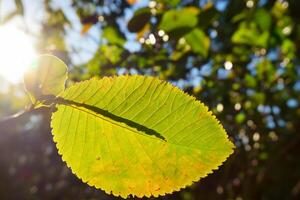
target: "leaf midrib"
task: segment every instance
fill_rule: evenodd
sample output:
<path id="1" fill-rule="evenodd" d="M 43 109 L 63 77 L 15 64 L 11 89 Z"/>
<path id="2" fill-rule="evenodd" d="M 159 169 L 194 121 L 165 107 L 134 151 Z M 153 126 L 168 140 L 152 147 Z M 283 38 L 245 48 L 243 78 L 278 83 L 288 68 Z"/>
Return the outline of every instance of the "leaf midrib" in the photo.
<path id="1" fill-rule="evenodd" d="M 65 99 L 61 97 L 59 97 L 55 99 L 53 103 L 60 104 L 67 106 L 69 106 L 80 111 L 90 114 L 97 118 L 99 118 L 115 125 L 121 127 L 138 134 L 147 137 L 151 139 L 157 139 L 162 142 L 167 143 L 184 148 L 192 149 L 197 150 L 195 149 L 200 150 L 199 148 L 183 145 L 169 141 L 166 138 L 156 131 L 145 126 L 137 123 L 128 119 L 118 116 L 106 110 L 93 106 L 83 103 L 81 103 L 70 100 Z"/>
<path id="2" fill-rule="evenodd" d="M 155 136 L 154 137 L 146 133 L 141 132 L 134 127 L 123 125 L 122 126 L 122 122 L 116 122 L 108 117 L 102 115 L 102 114 L 95 112 L 92 110 L 85 108 L 85 107 L 67 103 L 59 103 L 77 110 L 84 112 L 93 116 L 94 117 L 99 118 L 105 121 L 113 124 L 126 129 L 133 132 L 145 137 L 147 137 L 153 140 L 157 140 L 157 139 L 161 142 L 171 144 L 169 145 L 174 145 L 179 147 L 182 148 L 190 149 L 199 151 L 201 149 L 195 148 L 190 146 L 182 145 L 172 142 L 168 141 L 164 138 L 161 138 L 162 136 L 161 137 Z M 79 104 L 81 103 L 78 103 L 74 102 L 74 103 Z M 66 101 L 68 101 L 67 99 Z"/>
<path id="3" fill-rule="evenodd" d="M 80 103 L 59 97 L 53 101 L 55 102 L 53 103 L 61 104 L 72 107 L 73 108 L 92 115 L 95 117 L 100 118 L 103 120 L 118 126 L 134 132 L 138 134 L 152 138 L 154 138 L 150 136 L 154 136 L 158 139 L 164 142 L 167 142 L 165 136 L 164 138 L 161 134 L 154 130 L 142 125 L 128 119 L 123 118 L 119 116 L 113 114 L 107 111 L 100 108 L 82 103 Z M 127 125 L 122 125 L 125 124 Z"/>

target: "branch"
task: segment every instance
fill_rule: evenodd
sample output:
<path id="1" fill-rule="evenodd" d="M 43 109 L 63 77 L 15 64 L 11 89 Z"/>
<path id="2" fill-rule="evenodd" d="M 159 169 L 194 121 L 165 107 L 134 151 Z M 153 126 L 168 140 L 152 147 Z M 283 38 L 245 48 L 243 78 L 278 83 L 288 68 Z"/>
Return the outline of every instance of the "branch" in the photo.
<path id="1" fill-rule="evenodd" d="M 21 118 L 28 117 L 26 116 L 31 115 L 39 113 L 44 110 L 46 109 L 50 109 L 48 107 L 44 107 L 34 108 L 32 107 L 27 110 L 24 110 L 17 113 L 13 115 L 0 119 L 0 126 L 4 125 L 11 122 L 12 121 L 17 120 Z"/>

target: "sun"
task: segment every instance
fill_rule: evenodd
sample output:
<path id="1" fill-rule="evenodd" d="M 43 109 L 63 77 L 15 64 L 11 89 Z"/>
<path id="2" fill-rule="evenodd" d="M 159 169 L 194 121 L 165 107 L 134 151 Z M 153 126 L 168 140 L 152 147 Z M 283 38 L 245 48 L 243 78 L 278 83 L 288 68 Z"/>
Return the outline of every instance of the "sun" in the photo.
<path id="1" fill-rule="evenodd" d="M 30 65 L 35 57 L 36 57 L 36 53 L 33 46 L 33 42 L 30 36 L 21 30 L 14 26 L 10 25 L 0 26 L 0 76 L 11 83 L 17 83 L 23 81 L 23 75 L 26 70 Z"/>

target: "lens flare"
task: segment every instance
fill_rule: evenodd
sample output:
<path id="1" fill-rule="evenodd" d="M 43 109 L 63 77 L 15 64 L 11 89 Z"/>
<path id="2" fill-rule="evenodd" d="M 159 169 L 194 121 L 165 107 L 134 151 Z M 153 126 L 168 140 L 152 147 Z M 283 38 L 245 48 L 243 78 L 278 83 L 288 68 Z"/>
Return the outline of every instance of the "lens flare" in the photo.
<path id="1" fill-rule="evenodd" d="M 33 41 L 31 39 L 26 33 L 19 29 L 13 26 L 6 25 L 4 26 L 0 26 L 0 76 L 11 83 L 17 83 L 22 81 L 23 74 L 29 66 L 36 55 L 33 45 Z"/>

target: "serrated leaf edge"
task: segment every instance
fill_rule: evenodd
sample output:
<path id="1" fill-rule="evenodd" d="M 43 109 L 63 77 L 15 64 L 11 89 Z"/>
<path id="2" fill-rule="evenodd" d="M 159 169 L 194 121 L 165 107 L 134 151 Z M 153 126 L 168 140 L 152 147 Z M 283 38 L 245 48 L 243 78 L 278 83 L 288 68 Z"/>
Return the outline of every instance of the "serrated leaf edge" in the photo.
<path id="1" fill-rule="evenodd" d="M 234 144 L 230 141 L 228 135 L 218 119 L 216 117 L 208 108 L 205 104 L 201 102 L 194 97 L 183 91 L 177 87 L 168 82 L 164 80 L 158 79 L 161 81 L 166 82 L 166 84 L 170 85 L 175 88 L 176 92 L 182 93 L 183 94 L 189 97 L 192 101 L 192 102 L 202 106 L 204 106 L 206 114 L 210 116 L 211 116 L 213 120 L 216 120 L 218 128 L 225 132 L 225 137 L 227 145 L 231 146 L 230 151 L 227 156 L 217 162 L 218 163 L 220 163 L 215 167 L 208 171 L 206 175 L 202 176 L 199 177 L 193 180 L 190 180 L 183 184 L 181 184 L 185 186 L 179 186 L 169 191 L 164 191 L 164 193 L 159 194 L 155 194 L 139 196 L 134 194 L 130 194 L 134 197 L 135 196 L 139 198 L 148 197 L 146 198 L 163 196 L 167 194 L 171 194 L 179 191 L 190 186 L 194 183 L 199 181 L 203 178 L 207 177 L 208 175 L 213 173 L 214 171 L 218 170 L 234 151 L 233 149 L 235 148 Z M 106 190 L 94 184 L 91 184 L 87 181 L 80 177 L 74 172 L 72 167 L 68 164 L 64 158 L 63 154 L 60 151 L 57 146 L 57 141 L 55 140 L 53 124 L 52 124 L 54 112 L 51 117 L 51 122 L 50 126 L 52 131 L 51 131 L 53 138 L 54 143 L 55 143 L 58 150 L 58 153 L 61 157 L 63 162 L 65 162 L 68 168 L 70 168 L 72 173 L 83 182 L 91 186 L 101 190 L 108 194 L 111 194 L 115 196 L 124 198 L 125 199 L 129 197 L 129 195 L 123 195 L 119 191 L 119 193 L 111 191 Z M 141 75 L 123 75 L 119 76 L 115 75 L 113 76 L 109 76 L 111 77 L 106 76 L 100 79 L 98 77 L 94 77 L 90 79 L 79 82 L 77 82 L 67 88 L 68 89 L 70 89 L 78 84 L 82 84 L 82 83 L 94 80 L 100 80 L 105 78 L 112 79 L 118 77 L 124 77 L 143 76 Z"/>

